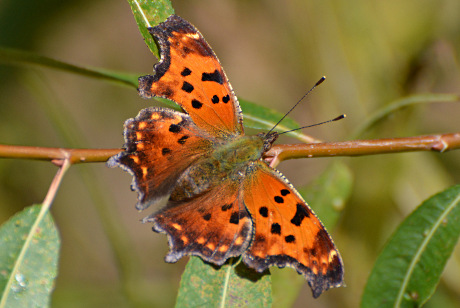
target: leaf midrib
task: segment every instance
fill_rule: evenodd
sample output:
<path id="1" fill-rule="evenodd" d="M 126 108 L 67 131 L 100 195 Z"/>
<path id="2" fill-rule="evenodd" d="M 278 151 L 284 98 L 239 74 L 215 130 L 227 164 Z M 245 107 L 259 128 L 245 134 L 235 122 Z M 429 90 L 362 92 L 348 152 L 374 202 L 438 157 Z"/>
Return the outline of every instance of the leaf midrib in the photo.
<path id="1" fill-rule="evenodd" d="M 458 195 L 456 199 L 454 199 L 452 203 L 448 206 L 444 212 L 437 220 L 426 236 L 413 258 L 407 270 L 405 275 L 395 302 L 394 307 L 400 307 L 403 296 L 413 272 L 418 262 L 421 258 L 421 256 L 425 249 L 428 245 L 434 234 L 448 214 L 449 214 L 460 201 L 460 195 Z"/>
<path id="2" fill-rule="evenodd" d="M 229 261 L 229 265 L 224 279 L 223 291 L 222 298 L 220 305 L 220 308 L 224 308 L 227 295 L 228 286 L 230 279 L 230 272 L 232 269 L 233 259 L 232 257 Z"/>

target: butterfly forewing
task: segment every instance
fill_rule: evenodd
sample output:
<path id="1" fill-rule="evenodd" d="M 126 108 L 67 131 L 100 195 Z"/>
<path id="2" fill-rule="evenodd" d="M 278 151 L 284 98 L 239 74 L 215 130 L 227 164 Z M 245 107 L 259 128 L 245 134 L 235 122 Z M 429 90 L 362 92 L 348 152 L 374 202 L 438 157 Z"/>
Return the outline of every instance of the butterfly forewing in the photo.
<path id="1" fill-rule="evenodd" d="M 279 172 L 259 162 L 257 169 L 248 176 L 244 188 L 244 203 L 250 213 L 256 227 L 253 241 L 249 249 L 243 256 L 243 261 L 249 266 L 254 268 L 260 272 L 273 265 L 280 267 L 290 266 L 306 277 L 312 289 L 314 297 L 318 297 L 324 291 L 332 287 L 337 287 L 342 284 L 343 274 L 341 257 L 332 240 L 322 224 L 305 202 L 295 190 Z"/>
<path id="2" fill-rule="evenodd" d="M 243 133 L 241 112 L 238 101 L 216 56 L 199 31 L 188 22 L 177 16 L 173 15 L 164 22 L 155 27 L 150 29 L 151 34 L 156 38 L 160 46 L 161 60 L 154 68 L 155 74 L 139 78 L 139 93 L 144 97 L 160 96 L 175 101 L 189 114 L 197 126 L 218 137 L 223 137 L 231 135 L 238 135 Z"/>
<path id="3" fill-rule="evenodd" d="M 127 120 L 125 124 L 125 151 L 111 158 L 107 164 L 111 167 L 119 165 L 134 176 L 133 186 L 139 193 L 137 208 L 143 209 L 154 203 L 161 198 L 169 195 L 173 189 L 179 176 L 195 161 L 204 157 L 212 149 L 205 132 L 199 130 L 187 114 L 163 108 L 148 108 L 142 110 L 137 117 Z"/>

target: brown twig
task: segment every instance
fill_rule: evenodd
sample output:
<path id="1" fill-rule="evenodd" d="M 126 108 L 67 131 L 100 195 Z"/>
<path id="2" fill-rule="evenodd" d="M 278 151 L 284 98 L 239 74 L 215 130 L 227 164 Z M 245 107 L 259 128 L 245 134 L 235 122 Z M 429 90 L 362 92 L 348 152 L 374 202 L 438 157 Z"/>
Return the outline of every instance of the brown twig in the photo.
<path id="1" fill-rule="evenodd" d="M 455 149 L 460 149 L 460 133 L 445 134 L 399 138 L 365 140 L 359 140 L 340 142 L 312 143 L 313 144 L 293 144 L 275 145 L 270 151 L 266 153 L 265 157 L 272 165 L 276 165 L 281 161 L 289 159 L 340 156 L 355 156 L 405 152 L 416 151 L 432 151 L 443 152 Z M 5 145 L 0 145 L 0 158 L 15 158 L 44 160 L 51 161 L 58 165 L 63 161 L 68 158 L 71 164 L 87 162 L 106 162 L 110 157 L 119 153 L 122 149 L 79 149 L 57 148 L 36 147 Z"/>
<path id="2" fill-rule="evenodd" d="M 322 157 L 341 156 L 356 156 L 417 151 L 433 151 L 442 152 L 460 148 L 460 133 L 447 134 L 420 136 L 401 138 L 378 139 L 370 140 L 357 140 L 341 142 L 311 143 L 313 144 L 292 144 L 276 145 L 265 155 L 271 166 L 275 166 L 280 162 L 288 159 Z"/>
<path id="3" fill-rule="evenodd" d="M 0 158 L 11 158 L 30 159 L 51 161 L 59 166 L 60 162 L 68 158 L 71 164 L 87 162 L 105 162 L 112 156 L 120 152 L 122 149 L 80 149 L 58 148 L 36 147 L 8 145 L 0 145 Z"/>

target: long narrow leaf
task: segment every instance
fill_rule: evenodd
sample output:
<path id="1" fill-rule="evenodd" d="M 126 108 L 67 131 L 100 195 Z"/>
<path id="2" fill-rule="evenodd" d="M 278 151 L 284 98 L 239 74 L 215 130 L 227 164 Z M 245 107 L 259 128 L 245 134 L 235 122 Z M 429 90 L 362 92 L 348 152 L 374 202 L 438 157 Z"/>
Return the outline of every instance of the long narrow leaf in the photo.
<path id="1" fill-rule="evenodd" d="M 114 82 L 130 87 L 137 88 L 137 76 L 130 74 L 111 71 L 98 68 L 82 67 L 57 60 L 31 52 L 10 48 L 0 47 L 0 62 L 7 64 L 31 64 L 49 68 L 52 68 L 88 77 Z"/>
<path id="2" fill-rule="evenodd" d="M 460 235 L 460 184 L 446 190 L 428 199 L 408 217 L 404 221 L 393 235 L 378 258 L 367 283 L 362 299 L 362 307 L 420 307 L 429 299 L 434 292 L 446 263 L 451 254 Z"/>
<path id="3" fill-rule="evenodd" d="M 57 230 L 51 215 L 47 212 L 41 221 L 37 221 L 41 208 L 39 204 L 26 209 L 9 219 L 0 229 L 0 307 L 49 307 L 50 296 L 54 286 L 54 280 L 57 274 L 57 269 L 60 241 Z M 33 228 L 34 223 L 38 223 L 38 228 Z"/>

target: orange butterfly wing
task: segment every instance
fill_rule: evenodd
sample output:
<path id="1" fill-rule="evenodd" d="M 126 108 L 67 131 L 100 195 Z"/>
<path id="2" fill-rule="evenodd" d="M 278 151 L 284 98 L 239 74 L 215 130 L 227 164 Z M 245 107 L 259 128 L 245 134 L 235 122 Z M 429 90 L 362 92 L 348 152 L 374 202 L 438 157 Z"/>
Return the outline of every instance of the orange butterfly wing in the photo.
<path id="1" fill-rule="evenodd" d="M 222 265 L 228 258 L 241 255 L 247 248 L 251 240 L 253 232 L 253 226 L 249 214 L 243 204 L 239 195 L 238 186 L 233 183 L 226 183 L 213 187 L 205 193 L 190 199 L 175 201 L 173 195 L 166 207 L 148 217 L 144 221 L 153 222 L 153 231 L 167 233 L 170 250 L 165 259 L 168 262 L 175 262 L 185 255 L 194 255 L 217 265 Z"/>
<path id="2" fill-rule="evenodd" d="M 137 117 L 126 120 L 124 133 L 126 142 L 124 151 L 117 155 L 110 158 L 108 162 L 109 167 L 119 166 L 133 175 L 133 188 L 139 192 L 137 208 L 144 209 L 171 193 L 180 175 L 195 161 L 206 156 L 211 149 L 211 142 L 203 137 L 207 135 L 197 128 L 188 115 L 170 109 L 160 108 L 148 108 L 140 111 Z"/>
<path id="3" fill-rule="evenodd" d="M 319 296 L 322 292 L 332 287 L 337 287 L 343 284 L 343 265 L 340 255 L 328 233 L 320 221 L 297 192 L 278 171 L 271 168 L 259 161 L 258 166 L 253 173 L 249 174 L 244 186 L 244 203 L 248 210 L 256 227 L 252 243 L 248 251 L 243 254 L 243 261 L 249 266 L 261 272 L 274 265 L 281 267 L 290 266 L 306 277 L 315 297 Z"/>
<path id="4" fill-rule="evenodd" d="M 241 110 L 238 101 L 216 56 L 206 41 L 196 28 L 178 16 L 172 15 L 164 22 L 153 28 L 148 29 L 156 39 L 160 48 L 161 61 L 154 66 L 155 74 L 139 78 L 139 94 L 146 98 L 157 96 L 169 99 L 179 104 L 190 116 L 196 125 L 216 137 L 225 137 L 231 135 L 238 135 L 243 133 Z"/>

